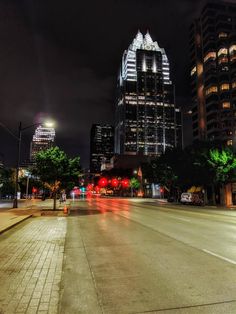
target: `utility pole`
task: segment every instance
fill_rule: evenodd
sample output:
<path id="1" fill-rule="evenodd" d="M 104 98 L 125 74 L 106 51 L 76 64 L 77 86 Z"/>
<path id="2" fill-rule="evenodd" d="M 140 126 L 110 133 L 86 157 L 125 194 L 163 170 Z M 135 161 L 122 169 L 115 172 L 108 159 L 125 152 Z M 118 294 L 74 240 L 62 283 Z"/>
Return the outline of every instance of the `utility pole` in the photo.
<path id="1" fill-rule="evenodd" d="M 18 191 L 19 169 L 20 162 L 21 146 L 21 138 L 22 128 L 22 124 L 20 121 L 18 129 L 18 134 L 17 151 L 17 157 L 16 168 L 15 185 L 15 197 L 13 203 L 13 208 L 18 208 Z"/>

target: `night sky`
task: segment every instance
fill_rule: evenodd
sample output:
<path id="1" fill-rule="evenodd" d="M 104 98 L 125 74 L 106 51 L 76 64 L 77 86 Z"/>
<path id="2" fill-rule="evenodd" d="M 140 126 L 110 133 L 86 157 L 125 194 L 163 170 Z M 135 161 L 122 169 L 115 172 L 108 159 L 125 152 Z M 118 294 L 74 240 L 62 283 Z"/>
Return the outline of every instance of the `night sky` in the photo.
<path id="1" fill-rule="evenodd" d="M 0 121 L 16 133 L 19 120 L 26 126 L 38 121 L 39 117 L 50 117 L 57 122 L 56 132 L 58 145 L 72 156 L 81 155 L 82 166 L 88 166 L 89 154 L 89 134 L 92 123 L 114 123 L 115 93 L 117 75 L 123 51 L 128 48 L 139 28 L 143 33 L 148 29 L 153 39 L 158 41 L 160 46 L 165 48 L 171 64 L 171 72 L 172 80 L 176 84 L 177 104 L 185 107 L 190 106 L 190 101 L 188 46 L 189 26 L 194 17 L 198 14 L 205 0 L 112 0 L 88 1 L 69 0 L 65 1 L 55 0 L 0 0 Z M 11 164 L 15 161 L 16 147 L 16 141 L 4 129 L 0 127 L 0 152 L 4 154 L 5 164 Z M 32 129 L 24 133 L 22 152 L 23 158 L 28 154 L 30 141 L 34 130 Z M 184 129 L 190 133 L 191 129 Z"/>

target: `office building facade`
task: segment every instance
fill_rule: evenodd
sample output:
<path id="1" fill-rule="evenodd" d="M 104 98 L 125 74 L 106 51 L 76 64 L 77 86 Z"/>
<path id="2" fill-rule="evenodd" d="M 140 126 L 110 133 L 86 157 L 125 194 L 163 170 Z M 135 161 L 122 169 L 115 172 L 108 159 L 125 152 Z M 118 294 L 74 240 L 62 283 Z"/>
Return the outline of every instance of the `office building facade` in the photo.
<path id="1" fill-rule="evenodd" d="M 38 152 L 48 149 L 54 146 L 55 142 L 55 129 L 52 127 L 47 127 L 40 125 L 36 128 L 31 144 L 30 157 L 31 162 L 35 162 L 35 158 Z"/>
<path id="2" fill-rule="evenodd" d="M 99 174 L 101 171 L 101 167 L 103 163 L 108 163 L 113 156 L 114 154 L 114 127 L 108 124 L 93 124 L 91 129 L 90 136 L 90 172 L 94 174 Z"/>
<path id="3" fill-rule="evenodd" d="M 228 145 L 232 145 L 236 135 L 236 5 L 232 3 L 211 1 L 206 4 L 201 13 L 199 18 L 192 24 L 190 31 L 191 80 L 192 100 L 192 114 L 193 136 L 193 140 L 219 140 Z"/>
<path id="4" fill-rule="evenodd" d="M 118 91 L 116 107 L 115 128 L 115 154 L 136 155 L 140 153 L 147 155 L 158 155 L 164 152 L 167 148 L 171 148 L 182 144 L 181 125 L 181 114 L 179 109 L 175 105 L 175 94 L 174 87 L 170 79 L 170 68 L 168 59 L 164 49 L 159 47 L 158 43 L 152 40 L 148 31 L 145 36 L 139 31 L 128 49 L 124 52 L 121 65 L 118 82 Z"/>

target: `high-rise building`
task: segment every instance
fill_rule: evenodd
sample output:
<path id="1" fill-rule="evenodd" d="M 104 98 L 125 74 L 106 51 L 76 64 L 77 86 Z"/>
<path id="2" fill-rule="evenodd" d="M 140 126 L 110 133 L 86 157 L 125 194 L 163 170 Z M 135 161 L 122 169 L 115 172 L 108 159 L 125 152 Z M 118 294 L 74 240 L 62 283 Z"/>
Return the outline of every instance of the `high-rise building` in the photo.
<path id="1" fill-rule="evenodd" d="M 108 124 L 93 124 L 91 129 L 90 136 L 90 172 L 93 173 L 100 173 L 101 171 L 101 167 L 102 163 L 104 163 L 109 162 L 111 158 L 114 154 L 114 127 Z"/>
<path id="2" fill-rule="evenodd" d="M 236 136 L 236 37 L 236 5 L 232 3 L 211 1 L 206 4 L 201 13 L 199 18 L 193 23 L 190 29 L 190 45 L 191 67 L 191 83 L 193 107 L 192 106 L 193 140 L 220 140 L 231 146 Z"/>
<path id="3" fill-rule="evenodd" d="M 55 129 L 52 127 L 48 127 L 40 125 L 36 128 L 31 144 L 30 159 L 33 163 L 34 162 L 36 154 L 42 150 L 45 150 L 52 147 L 54 145 L 55 141 Z"/>
<path id="4" fill-rule="evenodd" d="M 145 155 L 159 155 L 167 149 L 182 144 L 181 127 L 181 114 L 179 109 L 175 105 L 175 94 L 174 87 L 170 79 L 170 68 L 168 59 L 164 49 L 159 47 L 158 43 L 152 39 L 148 31 L 145 36 L 139 31 L 138 32 L 132 43 L 123 55 L 118 83 L 118 97 L 116 105 L 115 138 L 115 153 L 135 155 L 142 153 Z"/>

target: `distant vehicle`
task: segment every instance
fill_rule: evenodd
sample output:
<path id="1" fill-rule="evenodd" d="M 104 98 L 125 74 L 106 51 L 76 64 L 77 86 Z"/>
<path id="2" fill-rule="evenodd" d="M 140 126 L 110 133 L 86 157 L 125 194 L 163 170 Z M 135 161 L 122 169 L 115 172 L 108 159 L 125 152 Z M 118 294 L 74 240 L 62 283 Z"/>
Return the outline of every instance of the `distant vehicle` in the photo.
<path id="1" fill-rule="evenodd" d="M 108 196 L 112 196 L 114 194 L 113 190 L 106 190 L 106 191 L 105 195 Z"/>
<path id="2" fill-rule="evenodd" d="M 181 194 L 181 198 L 180 202 L 183 204 L 198 205 L 203 205 L 203 200 L 198 193 L 194 193 L 186 192 Z"/>

